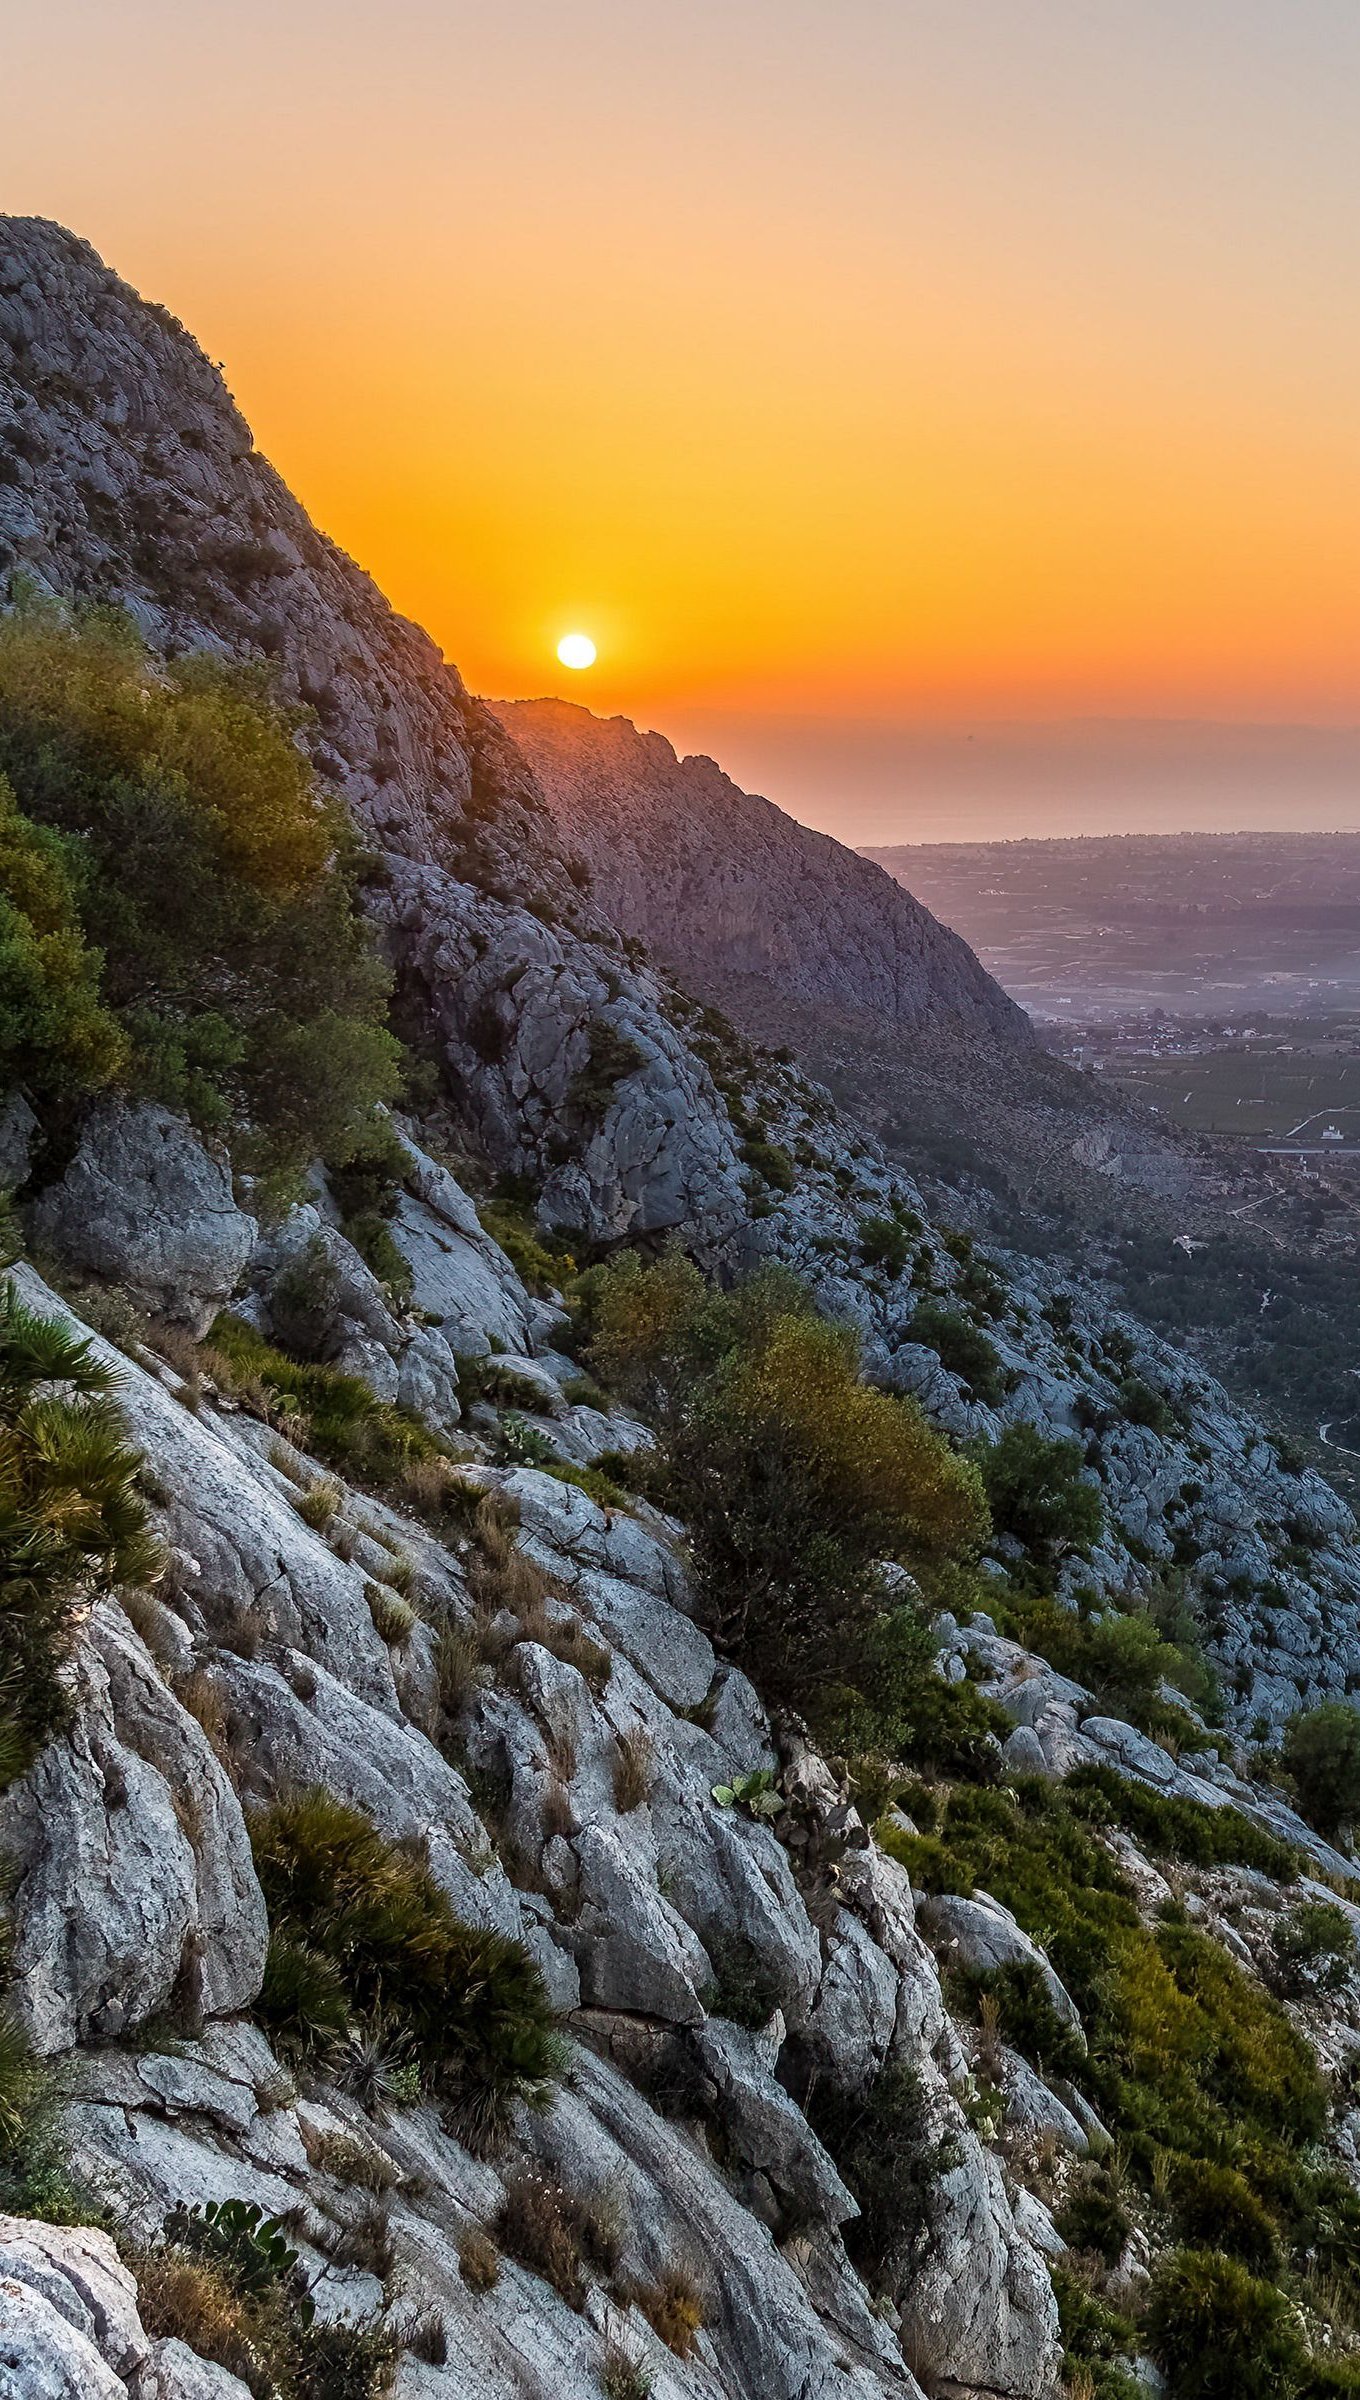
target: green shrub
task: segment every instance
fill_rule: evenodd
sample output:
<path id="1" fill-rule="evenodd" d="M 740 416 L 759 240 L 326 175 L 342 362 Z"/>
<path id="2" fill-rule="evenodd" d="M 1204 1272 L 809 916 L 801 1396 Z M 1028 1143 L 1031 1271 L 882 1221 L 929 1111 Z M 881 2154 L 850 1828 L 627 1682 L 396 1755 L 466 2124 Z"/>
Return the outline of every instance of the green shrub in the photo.
<path id="1" fill-rule="evenodd" d="M 1335 1902 L 1308 1901 L 1277 1920 L 1271 1938 L 1273 1973 L 1277 1987 L 1293 1998 L 1308 1998 L 1343 1990 L 1356 1965 L 1356 1941 L 1346 1914 Z"/>
<path id="2" fill-rule="evenodd" d="M 1165 1640 L 1151 1617 L 1140 1611 L 1124 1614 L 1114 1611 L 1087 1618 L 1049 1599 L 1020 1596 L 1007 1608 L 1007 1628 L 1061 1672 L 1092 1690 L 1103 1712 L 1122 1718 L 1150 1733 L 1173 1733 L 1182 1738 L 1196 1738 L 1196 1727 L 1185 1711 L 1163 1697 L 1163 1682 L 1181 1683 L 1190 1671 L 1185 1653 Z"/>
<path id="3" fill-rule="evenodd" d="M 900 1277 L 910 1261 L 912 1246 L 908 1228 L 895 1216 L 870 1215 L 862 1219 L 858 1228 L 860 1255 L 866 1264 L 880 1267 L 892 1278 Z"/>
<path id="4" fill-rule="evenodd" d="M 783 1193 L 792 1193 L 797 1187 L 797 1172 L 795 1164 L 786 1148 L 767 1139 L 757 1137 L 746 1140 L 741 1147 L 741 1156 L 744 1164 L 768 1186 Z"/>
<path id="5" fill-rule="evenodd" d="M 544 1236 L 536 1225 L 528 1207 L 510 1198 L 498 1196 L 478 1204 L 478 1216 L 485 1231 L 499 1244 L 530 1291 L 541 1295 L 566 1285 L 575 1271 L 575 1261 L 570 1250 L 556 1237 Z"/>
<path id="6" fill-rule="evenodd" d="M 1051 2279 L 1058 2306 L 1060 2331 L 1068 2367 L 1085 2367 L 1093 2400 L 1132 2400 L 1140 2388 L 1124 2375 L 1117 2362 L 1133 2354 L 1137 2346 L 1137 2331 L 1131 2319 L 1091 2293 L 1061 2261 L 1051 2268 Z"/>
<path id="7" fill-rule="evenodd" d="M 924 1301 L 918 1304 L 907 1330 L 911 1340 L 934 1350 L 947 1370 L 957 1376 L 977 1402 L 995 1407 L 1004 1396 L 1006 1387 L 1000 1357 L 993 1343 L 968 1318 L 938 1302 Z"/>
<path id="8" fill-rule="evenodd" d="M 1116 2267 L 1133 2224 L 1108 2175 L 1098 2172 L 1092 2179 L 1074 2190 L 1054 2219 L 1058 2230 L 1071 2249 L 1098 2257 L 1106 2269 Z"/>
<path id="9" fill-rule="evenodd" d="M 9 1283 L 0 1292 L 0 1788 L 16 1777 L 68 1719 L 71 1704 L 61 1676 L 78 1616 L 99 1592 L 147 1576 L 160 1563 L 136 1480 L 143 1462 L 129 1444 L 112 1398 L 113 1372 L 94 1357 L 87 1340 L 66 1324 L 29 1310 Z"/>
<path id="10" fill-rule="evenodd" d="M 400 1052 L 384 1026 L 389 978 L 358 908 L 354 844 L 342 807 L 319 795 L 290 718 L 275 704 L 262 674 L 198 655 L 153 667 L 131 622 L 103 613 L 69 624 L 50 606 L 28 606 L 0 620 L 0 842 L 7 904 L 0 914 L 0 1034 L 27 1063 L 26 1081 L 39 1096 L 119 1082 L 189 1110 L 203 1125 L 239 1127 L 244 1163 L 294 1171 L 316 1154 L 342 1161 L 369 1131 L 375 1103 L 396 1093 Z"/>
<path id="11" fill-rule="evenodd" d="M 645 1054 L 630 1037 L 605 1018 L 595 1018 L 590 1027 L 588 1055 L 573 1077 L 566 1096 L 566 1108 L 594 1125 L 603 1120 L 618 1084 L 646 1064 Z"/>
<path id="12" fill-rule="evenodd" d="M 1085 1551 L 1099 1539 L 1104 1517 L 1100 1491 L 1082 1476 L 1084 1457 L 1080 1444 L 1071 1440 L 1048 1440 L 1027 1422 L 1007 1426 L 995 1443 L 979 1445 L 975 1453 L 997 1532 L 1017 1538 L 1035 1558 L 1049 1565 L 1070 1550 Z"/>
<path id="13" fill-rule="evenodd" d="M 805 1289 L 784 1270 L 767 1269 L 730 1293 L 710 1291 L 690 1262 L 674 1250 L 650 1267 L 628 1253 L 579 1279 L 574 1295 L 586 1359 L 598 1377 L 658 1420 L 664 1439 L 644 1468 L 649 1492 L 683 1516 L 691 1536 L 701 1599 L 710 1624 L 737 1656 L 757 1660 L 764 1685 L 837 1723 L 876 1706 L 875 1693 L 894 1649 L 907 1638 L 906 1674 L 914 1679 L 934 1646 L 904 1635 L 908 1613 L 894 1610 L 880 1588 L 877 1561 L 898 1558 L 924 1576 L 970 1550 L 986 1529 L 985 1507 L 975 1469 L 954 1455 L 916 1407 L 863 1384 L 854 1332 L 819 1318 Z"/>
<path id="14" fill-rule="evenodd" d="M 1211 2251 L 1182 2249 L 1159 2261 L 1150 2286 L 1147 2310 L 1147 2341 L 1152 2356 L 1167 2378 L 1170 2400 L 1288 2400 L 1300 2390 L 1307 2364 L 1297 2311 L 1276 2286 L 1254 2276 L 1237 2261 Z"/>
<path id="15" fill-rule="evenodd" d="M 74 865 L 59 837 L 22 817 L 7 779 L 0 773 L 0 1090 L 21 1086 L 62 1097 L 98 1090 L 118 1080 L 128 1064 L 129 1044 L 122 1027 L 100 998 L 103 957 L 86 943 L 81 925 Z"/>
<path id="16" fill-rule="evenodd" d="M 1069 2024 L 1058 2014 L 1041 1969 L 1034 1960 L 1012 1960 L 995 1969 L 961 1972 L 957 1979 L 960 1989 L 974 2009 L 987 1996 L 996 2004 L 998 2029 L 1004 2041 L 1042 2071 L 1068 2076 L 1081 2073 L 1086 2047 Z"/>
<path id="17" fill-rule="evenodd" d="M 447 2104 L 463 2137 L 485 2145 L 499 2136 L 517 2099 L 542 2106 L 563 2063 L 554 2017 L 537 1965 L 518 1941 L 461 1923 L 424 1863 L 383 1838 L 360 1813 L 318 1789 L 277 1802 L 251 1818 L 251 1841 L 275 1941 L 285 1936 L 287 1980 L 272 1967 L 262 2011 L 281 2037 L 299 2048 L 314 2047 L 334 2032 L 334 1991 L 338 1979 L 351 2021 L 412 2043 L 427 2087 Z M 311 1961 L 314 1985 L 324 2001 L 320 2022 L 303 2010 Z"/>
<path id="18" fill-rule="evenodd" d="M 863 1693 L 872 1681 L 873 1649 L 885 1616 L 875 1562 L 888 1557 L 923 1565 L 968 1549 L 985 1530 L 985 1508 L 974 1470 L 954 1456 L 917 1407 L 861 1383 L 854 1334 L 798 1309 L 755 1327 L 701 1383 L 667 1443 L 664 1490 L 689 1529 L 705 1615 L 737 1657 L 759 1661 L 766 1688 L 803 1698 L 850 1685 Z"/>
<path id="19" fill-rule="evenodd" d="M 1258 2272 L 1269 2273 L 1278 2264 L 1278 2229 L 1275 2219 L 1246 2177 L 1234 2168 L 1211 2160 L 1178 2158 L 1169 2172 L 1168 2186 L 1177 2237 L 1189 2247 L 1227 2253 Z"/>
<path id="20" fill-rule="evenodd" d="M 1322 1835 L 1334 1837 L 1350 1825 L 1360 1810 L 1360 1711 L 1346 1701 L 1332 1699 L 1295 1716 L 1287 1728 L 1283 1748 L 1283 1762 L 1294 1782 L 1301 1811 Z"/>
<path id="21" fill-rule="evenodd" d="M 215 1320 L 200 1361 L 220 1387 L 246 1407 L 310 1446 L 325 1462 L 353 1480 L 399 1491 L 413 1466 L 443 1458 L 440 1445 L 419 1418 L 403 1408 L 378 1401 L 362 1379 L 313 1362 L 299 1362 L 268 1342 L 243 1320 L 225 1312 Z"/>
<path id="22" fill-rule="evenodd" d="M 1130 1375 L 1119 1384 L 1117 1397 L 1120 1409 L 1127 1422 L 1146 1427 L 1164 1439 L 1174 1431 L 1175 1421 L 1173 1412 L 1165 1398 L 1141 1377 Z"/>
<path id="23" fill-rule="evenodd" d="M 849 2092 L 824 2081 L 816 2084 L 804 2102 L 809 2123 L 827 2149 L 860 2208 L 860 2215 L 844 2228 L 847 2250 L 872 2286 L 903 2277 L 928 2249 L 936 2218 L 939 2180 L 955 2162 L 951 2147 L 934 2136 L 929 2108 L 918 2074 L 904 2058 L 885 2065 L 865 2091 Z"/>
<path id="24" fill-rule="evenodd" d="M 413 1275 L 389 1228 L 410 1166 L 407 1153 L 391 1124 L 376 1117 L 367 1133 L 328 1174 L 330 1190 L 340 1212 L 343 1230 L 399 1308 L 409 1307 L 413 1291 Z"/>
<path id="25" fill-rule="evenodd" d="M 1235 1807 L 1210 1805 L 1157 1793 L 1104 1766 L 1085 1764 L 1077 1767 L 1065 1782 L 1066 1797 L 1076 1813 L 1094 1824 L 1116 1826 L 1131 1835 L 1138 1847 L 1154 1858 L 1171 1858 L 1199 1866 L 1238 1865 L 1249 1867 L 1283 1884 L 1297 1879 L 1300 1856 L 1294 1847 L 1254 1823 Z"/>

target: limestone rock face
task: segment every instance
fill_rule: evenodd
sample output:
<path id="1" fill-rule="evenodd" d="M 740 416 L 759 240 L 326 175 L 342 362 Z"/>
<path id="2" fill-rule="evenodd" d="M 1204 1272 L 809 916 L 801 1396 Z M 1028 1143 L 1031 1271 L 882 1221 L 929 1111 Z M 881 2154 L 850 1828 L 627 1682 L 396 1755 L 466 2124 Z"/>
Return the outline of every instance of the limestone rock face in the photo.
<path id="1" fill-rule="evenodd" d="M 257 1240 L 257 1223 L 235 1204 L 228 1166 L 208 1153 L 186 1122 L 155 1104 L 129 1108 L 115 1104 L 91 1116 L 76 1154 L 61 1181 L 44 1192 L 31 1212 L 35 1236 L 69 1265 L 122 1284 L 147 1308 L 203 1331 L 244 1274 Z"/>
<path id="2" fill-rule="evenodd" d="M 71 1732 L 48 1748 L 28 1775 L 0 1799 L 0 1843 L 14 1863 L 14 2000 L 39 2051 L 51 2054 L 84 2039 L 119 2036 L 165 2007 L 178 1990 L 195 2014 L 247 2007 L 260 1988 L 266 1936 L 265 1913 L 238 1800 L 201 1726 L 175 1700 L 143 1645 L 115 1604 L 100 1604 L 76 1666 L 77 1713 Z"/>

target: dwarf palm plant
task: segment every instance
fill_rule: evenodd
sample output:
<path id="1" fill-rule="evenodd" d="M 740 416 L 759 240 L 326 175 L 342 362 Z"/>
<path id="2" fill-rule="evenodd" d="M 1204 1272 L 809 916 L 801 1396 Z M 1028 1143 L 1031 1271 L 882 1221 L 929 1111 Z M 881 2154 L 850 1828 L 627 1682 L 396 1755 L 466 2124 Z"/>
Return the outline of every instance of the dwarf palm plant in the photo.
<path id="1" fill-rule="evenodd" d="M 157 1555 L 135 1480 L 139 1464 L 111 1397 L 113 1374 L 69 1324 L 33 1311 L 9 1284 L 0 1293 L 0 1789 L 25 1767 L 64 1722 L 70 1706 L 60 1673 L 80 1617 L 100 1591 L 152 1573 Z"/>

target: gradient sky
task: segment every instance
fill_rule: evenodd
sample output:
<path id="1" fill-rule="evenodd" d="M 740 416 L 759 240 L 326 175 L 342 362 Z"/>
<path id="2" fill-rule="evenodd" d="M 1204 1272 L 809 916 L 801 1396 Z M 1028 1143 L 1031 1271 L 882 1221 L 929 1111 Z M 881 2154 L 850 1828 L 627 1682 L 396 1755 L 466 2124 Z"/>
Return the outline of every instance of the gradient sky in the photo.
<path id="1" fill-rule="evenodd" d="M 659 726 L 850 839 L 921 838 L 914 792 L 975 833 L 1070 830 L 1073 805 L 1103 831 L 1167 800 L 1182 822 L 1360 822 L 1360 746 L 1278 735 L 1227 740 L 1245 782 L 1171 728 L 1155 800 L 1123 769 L 1142 737 L 1023 733 L 1048 719 L 1205 719 L 1333 728 L 1360 723 L 1360 7 L 1355 0 L 393 0 L 121 0 L 0 0 L 6 208 L 60 217 L 186 321 L 219 359 L 262 444 L 320 520 L 488 693 L 559 691 Z M 586 677 L 556 667 L 555 639 L 576 624 L 595 635 L 601 663 Z M 1049 753 L 1085 764 L 1048 793 Z"/>

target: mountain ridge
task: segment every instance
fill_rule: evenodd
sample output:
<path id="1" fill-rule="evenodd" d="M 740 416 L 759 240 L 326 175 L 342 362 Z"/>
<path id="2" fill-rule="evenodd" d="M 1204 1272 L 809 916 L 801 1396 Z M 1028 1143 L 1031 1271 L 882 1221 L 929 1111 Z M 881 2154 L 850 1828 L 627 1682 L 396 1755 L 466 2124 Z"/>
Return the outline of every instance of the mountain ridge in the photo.
<path id="1" fill-rule="evenodd" d="M 559 833 L 589 865 L 595 891 L 616 921 L 673 968 L 761 975 L 797 999 L 861 1009 L 904 1031 L 943 1026 L 1006 1047 L 1029 1048 L 1034 1040 L 1027 1020 L 963 943 L 888 875 L 830 836 L 803 826 L 771 800 L 742 790 L 715 761 L 697 753 L 681 757 L 663 734 L 640 729 L 623 715 L 604 719 L 572 702 L 552 698 L 489 703 L 529 759 Z"/>

